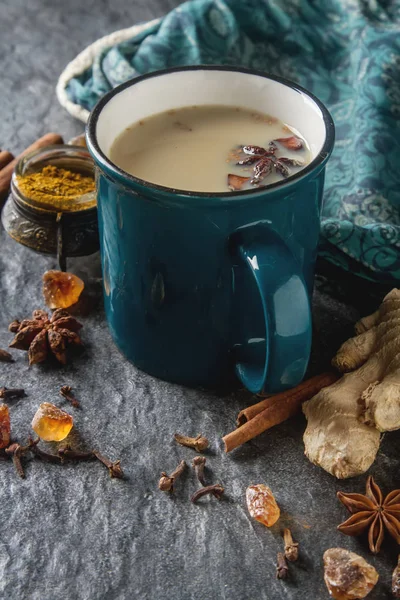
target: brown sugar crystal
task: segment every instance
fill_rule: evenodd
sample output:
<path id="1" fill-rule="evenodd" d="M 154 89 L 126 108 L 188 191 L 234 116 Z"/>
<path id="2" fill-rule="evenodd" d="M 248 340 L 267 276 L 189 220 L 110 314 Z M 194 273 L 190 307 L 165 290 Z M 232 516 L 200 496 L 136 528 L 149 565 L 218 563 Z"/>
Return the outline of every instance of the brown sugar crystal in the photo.
<path id="1" fill-rule="evenodd" d="M 48 307 L 52 309 L 63 308 L 68 308 L 77 302 L 84 288 L 84 282 L 78 277 L 71 273 L 54 270 L 50 270 L 43 274 L 43 296 Z"/>
<path id="2" fill-rule="evenodd" d="M 45 441 L 60 441 L 66 438 L 70 432 L 73 426 L 73 417 L 53 404 L 46 402 L 41 404 L 32 421 L 32 428 L 41 439 Z"/>
<path id="3" fill-rule="evenodd" d="M 251 517 L 252 517 L 263 524 L 267 527 L 270 527 L 276 523 L 280 516 L 280 510 L 271 490 L 269 487 L 263 484 L 258 484 L 249 486 L 246 491 L 246 496 L 247 506 Z"/>
<path id="4" fill-rule="evenodd" d="M 0 404 L 0 450 L 8 447 L 10 443 L 10 433 L 11 429 L 10 424 L 10 419 L 8 406 L 4 404 Z"/>

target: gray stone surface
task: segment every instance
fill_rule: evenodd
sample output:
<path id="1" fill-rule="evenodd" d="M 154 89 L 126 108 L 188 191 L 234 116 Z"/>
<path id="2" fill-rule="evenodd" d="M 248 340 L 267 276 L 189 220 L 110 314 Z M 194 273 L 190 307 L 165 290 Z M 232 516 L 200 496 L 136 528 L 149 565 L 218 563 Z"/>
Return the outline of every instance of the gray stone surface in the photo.
<path id="1" fill-rule="evenodd" d="M 360 553 L 374 564 L 382 577 L 370 600 L 390 598 L 390 574 L 397 556 L 396 546 L 388 540 L 378 558 L 369 556 L 365 540 L 345 537 L 335 527 L 347 514 L 335 497 L 337 489 L 363 491 L 365 476 L 341 483 L 307 461 L 303 454 L 302 435 L 305 421 L 300 416 L 276 428 L 227 457 L 223 452 L 220 437 L 233 428 L 237 411 L 253 400 L 241 390 L 224 397 L 160 382 L 133 368 L 114 347 L 105 323 L 99 290 L 99 260 L 97 256 L 71 261 L 70 269 L 85 276 L 94 297 L 100 300 L 90 314 L 83 318 L 86 350 L 65 368 L 50 365 L 28 368 L 26 353 L 14 351 L 15 364 L 0 364 L 0 385 L 26 387 L 27 397 L 10 404 L 13 433 L 21 442 L 27 438 L 33 414 L 41 401 L 53 401 L 74 414 L 76 425 L 73 442 L 82 447 L 97 447 L 113 458 L 121 458 L 128 481 L 111 480 L 102 465 L 94 463 L 60 466 L 28 461 L 25 480 L 18 479 L 10 463 L 0 462 L 0 597 L 12 600 L 113 600 L 177 598 L 183 600 L 328 599 L 322 576 L 322 554 L 326 548 L 339 545 Z M 64 65 L 86 45 L 108 32 L 160 15 L 178 3 L 173 0 L 123 1 L 2 0 L 0 26 L 1 101 L 0 146 L 18 152 L 49 129 L 59 131 L 67 138 L 82 130 L 58 105 L 54 95 L 55 82 Z M 315 336 L 311 372 L 323 369 L 339 343 L 349 335 L 354 320 L 374 307 L 384 290 L 344 278 L 329 283 L 323 275 L 318 277 L 314 308 Z M 42 304 L 40 277 L 45 270 L 56 266 L 55 259 L 39 256 L 16 244 L 0 231 L 0 347 L 6 348 L 11 338 L 6 326 L 12 319 L 24 317 Z M 194 507 L 188 499 L 197 486 L 191 470 L 180 481 L 172 498 L 156 490 L 160 470 L 171 471 L 182 458 L 192 461 L 193 451 L 176 446 L 171 437 L 176 430 L 191 434 L 202 432 L 211 439 L 206 480 L 226 486 L 226 500 L 206 499 Z M 279 525 L 289 524 L 301 546 L 301 560 L 292 569 L 289 582 L 275 580 L 275 558 L 282 545 L 278 526 L 269 530 L 251 520 L 246 511 L 244 493 L 250 483 L 267 482 L 275 493 L 284 515 Z M 398 465 L 400 434 L 386 434 L 379 456 L 371 471 L 386 491 L 399 486 Z M 61 384 L 72 385 L 82 404 L 81 410 L 74 410 L 57 395 Z"/>

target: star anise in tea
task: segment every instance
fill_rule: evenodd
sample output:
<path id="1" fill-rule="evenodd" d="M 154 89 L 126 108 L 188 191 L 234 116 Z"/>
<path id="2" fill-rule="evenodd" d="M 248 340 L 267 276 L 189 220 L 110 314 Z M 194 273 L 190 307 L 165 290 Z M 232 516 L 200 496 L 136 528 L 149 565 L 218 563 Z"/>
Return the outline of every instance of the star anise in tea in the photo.
<path id="1" fill-rule="evenodd" d="M 28 351 L 29 364 L 31 365 L 45 361 L 50 355 L 54 355 L 60 363 L 65 364 L 67 360 L 66 351 L 68 345 L 82 345 L 81 339 L 77 333 L 82 327 L 80 323 L 62 308 L 54 311 L 50 319 L 46 312 L 42 310 L 37 310 L 33 311 L 32 319 L 26 319 L 21 322 L 15 321 L 8 328 L 16 334 L 9 347 Z"/>
<path id="2" fill-rule="evenodd" d="M 232 152 L 230 156 L 237 161 L 235 165 L 242 166 L 246 166 L 253 165 L 253 175 L 248 177 L 243 177 L 232 174 L 228 174 L 228 187 L 233 191 L 237 191 L 243 188 L 244 184 L 250 181 L 251 185 L 260 185 L 265 178 L 274 170 L 285 178 L 289 177 L 290 173 L 289 166 L 296 167 L 303 166 L 303 161 L 286 157 L 277 157 L 275 152 L 279 149 L 274 142 L 276 141 L 288 149 L 293 150 L 299 150 L 303 148 L 303 143 L 301 139 L 294 136 L 286 138 L 280 138 L 270 142 L 267 148 L 251 145 L 241 146 L 237 150 Z"/>
<path id="3" fill-rule="evenodd" d="M 353 536 L 357 536 L 368 530 L 368 541 L 371 552 L 375 554 L 379 552 L 382 542 L 384 538 L 385 530 L 400 544 L 400 489 L 392 491 L 384 498 L 380 488 L 375 482 L 372 476 L 369 476 L 366 484 L 366 491 L 365 495 L 357 493 L 348 493 L 338 492 L 337 497 L 353 515 L 343 523 L 338 526 L 338 530 L 347 535 Z"/>

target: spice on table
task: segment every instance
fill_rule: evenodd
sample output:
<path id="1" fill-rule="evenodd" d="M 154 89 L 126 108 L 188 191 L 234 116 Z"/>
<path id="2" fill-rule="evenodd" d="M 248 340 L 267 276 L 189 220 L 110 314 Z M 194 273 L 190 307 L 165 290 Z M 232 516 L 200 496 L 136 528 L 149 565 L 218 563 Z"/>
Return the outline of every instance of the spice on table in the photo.
<path id="1" fill-rule="evenodd" d="M 361 556 L 342 548 L 331 548 L 326 550 L 323 556 L 324 568 L 324 580 L 330 594 L 335 600 L 353 600 L 365 598 L 375 586 L 378 580 L 379 576 L 375 568 L 364 560 Z"/>
<path id="2" fill-rule="evenodd" d="M 7 151 L 3 150 L 4 151 L 0 151 L 0 170 L 1 170 L 12 161 L 15 159 L 13 158 L 15 158 L 13 154 Z"/>
<path id="3" fill-rule="evenodd" d="M 195 437 L 190 437 L 175 433 L 173 438 L 181 445 L 192 448 L 199 452 L 202 452 L 208 448 L 209 444 L 208 439 L 200 434 Z"/>
<path id="4" fill-rule="evenodd" d="M 43 206 L 47 206 L 52 209 L 74 210 L 77 199 L 84 195 L 95 191 L 95 184 L 94 177 L 88 176 L 49 164 L 40 171 L 18 176 L 17 180 L 19 189 L 25 196 L 35 201 Z M 89 198 L 85 201 L 79 202 L 79 210 L 85 209 L 95 204 L 95 198 Z M 71 206 L 67 203 L 71 200 Z"/>
<path id="5" fill-rule="evenodd" d="M 338 375 L 334 373 L 323 373 L 304 382 L 294 388 L 270 397 L 240 412 L 238 416 L 238 423 L 242 425 L 222 438 L 225 445 L 225 451 L 229 452 L 241 445 L 251 440 L 265 431 L 283 422 L 298 413 L 303 402 L 308 400 L 323 388 L 331 384 L 339 379 Z"/>
<path id="6" fill-rule="evenodd" d="M 285 555 L 283 553 L 279 552 L 277 553 L 277 557 L 276 578 L 279 579 L 286 579 L 288 575 L 289 570 Z"/>
<path id="7" fill-rule="evenodd" d="M 0 362 L 14 362 L 14 360 L 11 354 L 3 349 L 0 349 Z"/>
<path id="8" fill-rule="evenodd" d="M 215 484 L 203 487 L 198 490 L 192 495 L 191 500 L 192 503 L 196 503 L 200 498 L 206 495 L 212 495 L 220 501 L 224 492 L 224 487 L 219 484 Z"/>
<path id="9" fill-rule="evenodd" d="M 159 481 L 158 486 L 161 491 L 168 492 L 174 492 L 174 487 L 175 481 L 180 477 L 185 470 L 187 466 L 186 461 L 182 460 L 173 472 L 169 475 L 165 472 L 161 472 L 161 477 Z"/>
<path id="10" fill-rule="evenodd" d="M 198 480 L 203 486 L 207 485 L 205 484 L 204 471 L 206 462 L 206 458 L 203 456 L 195 456 L 192 462 L 192 465 L 195 471 Z"/>
<path id="11" fill-rule="evenodd" d="M 398 557 L 398 562 L 393 572 L 392 577 L 392 593 L 395 598 L 400 598 L 400 554 Z"/>
<path id="12" fill-rule="evenodd" d="M 249 515 L 267 527 L 270 527 L 276 523 L 280 516 L 280 510 L 278 505 L 270 488 L 264 484 L 250 485 L 246 491 L 246 499 Z"/>
<path id="13" fill-rule="evenodd" d="M 400 489 L 392 491 L 384 498 L 379 486 L 375 482 L 372 476 L 368 476 L 365 494 L 337 492 L 337 497 L 352 514 L 345 522 L 338 526 L 338 530 L 347 535 L 356 537 L 368 529 L 368 539 L 370 551 L 375 554 L 379 552 L 384 537 L 385 529 L 400 545 Z"/>
<path id="14" fill-rule="evenodd" d="M 48 133 L 41 137 L 28 147 L 16 158 L 10 162 L 0 170 L 0 204 L 7 196 L 10 186 L 13 171 L 19 160 L 24 156 L 29 153 L 44 147 L 59 144 L 63 144 L 63 140 L 61 136 L 55 133 Z"/>
<path id="15" fill-rule="evenodd" d="M 333 383 L 339 379 L 339 375 L 333 371 L 327 371 L 305 380 L 297 386 L 291 389 L 278 394 L 265 396 L 263 400 L 249 406 L 239 412 L 237 418 L 237 426 L 239 427 L 245 424 L 266 409 L 271 407 L 276 404 L 280 405 L 284 403 L 294 402 L 298 400 L 300 402 L 305 399 L 310 398 L 323 388 Z M 263 397 L 261 393 L 258 397 Z"/>
<path id="16" fill-rule="evenodd" d="M 66 460 L 83 461 L 92 460 L 96 458 L 93 451 L 89 451 L 85 452 L 73 450 L 69 444 L 68 445 L 58 448 L 58 456 L 63 463 Z"/>
<path id="17" fill-rule="evenodd" d="M 66 438 L 70 432 L 73 426 L 73 417 L 53 404 L 46 402 L 41 404 L 32 421 L 32 428 L 39 437 L 45 441 L 60 441 Z"/>
<path id="18" fill-rule="evenodd" d="M 54 270 L 50 270 L 45 272 L 42 278 L 43 282 L 43 296 L 48 307 L 52 309 L 67 308 L 78 302 L 80 296 L 84 288 L 84 282 L 78 277 L 72 273 Z"/>
<path id="19" fill-rule="evenodd" d="M 0 449 L 4 449 L 8 447 L 10 443 L 11 427 L 10 419 L 9 410 L 8 406 L 4 404 L 0 404 Z"/>
<path id="20" fill-rule="evenodd" d="M 75 397 L 72 393 L 72 389 L 71 386 L 65 385 L 60 388 L 60 395 L 62 396 L 69 401 L 74 408 L 78 408 L 80 407 L 80 403 Z"/>
<path id="21" fill-rule="evenodd" d="M 25 390 L 21 388 L 13 388 L 15 389 L 3 387 L 1 388 L 0 389 L 0 399 L 8 400 L 12 400 L 20 398 L 25 396 Z"/>
<path id="22" fill-rule="evenodd" d="M 358 476 L 369 469 L 376 457 L 384 432 L 400 429 L 400 415 L 398 397 L 400 378 L 399 352 L 400 328 L 399 312 L 400 308 L 400 289 L 394 288 L 385 297 L 378 310 L 355 325 L 356 336 L 345 341 L 331 363 L 344 375 L 336 383 L 324 389 L 302 406 L 308 423 L 303 438 L 307 458 L 338 478 L 346 478 Z"/>
<path id="23" fill-rule="evenodd" d="M 284 542 L 285 546 L 284 551 L 285 557 L 291 562 L 295 562 L 298 558 L 298 548 L 299 544 L 293 541 L 292 535 L 290 529 L 285 528 L 283 532 Z"/>
<path id="24" fill-rule="evenodd" d="M 111 477 L 123 479 L 124 475 L 119 460 L 114 462 L 104 456 L 95 450 L 87 452 L 74 451 L 69 445 L 59 448 L 57 454 L 47 452 L 38 446 L 40 440 L 40 436 L 34 441 L 30 436 L 28 443 L 25 447 L 15 443 L 5 449 L 5 453 L 12 457 L 18 473 L 21 477 L 25 477 L 21 461 L 21 457 L 29 451 L 37 458 L 44 462 L 54 464 L 63 465 L 69 461 L 87 461 L 96 459 L 107 467 Z"/>
<path id="25" fill-rule="evenodd" d="M 63 309 L 58 309 L 53 314 L 50 319 L 45 311 L 39 310 L 34 310 L 32 319 L 26 319 L 19 323 L 16 335 L 10 345 L 11 348 L 24 350 L 28 350 L 29 365 L 37 364 L 44 361 L 49 357 L 49 350 L 61 364 L 67 363 L 66 349 L 69 344 L 82 346 L 82 342 L 77 332 L 83 327 L 78 321 Z M 11 325 L 15 332 L 16 320 Z"/>
<path id="26" fill-rule="evenodd" d="M 25 477 L 25 472 L 22 463 L 21 458 L 29 452 L 34 450 L 39 440 L 35 441 L 29 438 L 29 443 L 25 446 L 21 446 L 19 443 L 15 442 L 8 446 L 5 450 L 5 454 L 12 458 L 13 463 L 16 471 L 19 476 L 24 479 Z"/>
<path id="27" fill-rule="evenodd" d="M 17 443 L 13 443 L 7 447 L 5 451 L 7 455 L 11 456 L 15 469 L 17 473 L 21 478 L 25 479 L 25 473 L 22 465 L 21 458 L 30 448 L 28 446 L 24 447 L 20 446 L 21 445 Z"/>
<path id="28" fill-rule="evenodd" d="M 106 457 L 96 450 L 91 451 L 95 457 L 108 469 L 110 477 L 115 478 L 124 479 L 124 474 L 120 465 L 121 460 L 112 461 Z"/>

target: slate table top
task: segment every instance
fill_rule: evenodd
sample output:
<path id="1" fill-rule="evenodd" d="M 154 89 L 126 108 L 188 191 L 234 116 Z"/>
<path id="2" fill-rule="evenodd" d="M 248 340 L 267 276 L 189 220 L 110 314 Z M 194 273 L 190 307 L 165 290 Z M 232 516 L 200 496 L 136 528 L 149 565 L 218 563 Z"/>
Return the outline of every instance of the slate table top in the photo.
<path id="1" fill-rule="evenodd" d="M 346 537 L 335 530 L 347 513 L 335 498 L 336 490 L 363 491 L 366 476 L 340 483 L 304 458 L 302 440 L 304 417 L 294 418 L 227 456 L 223 453 L 221 436 L 234 428 L 236 413 L 254 400 L 241 389 L 224 396 L 165 383 L 136 370 L 116 349 L 107 330 L 101 301 L 99 256 L 70 260 L 69 269 L 85 277 L 97 306 L 83 319 L 86 351 L 65 368 L 38 366 L 29 369 L 25 352 L 14 352 L 14 364 L 0 364 L 0 385 L 25 388 L 28 396 L 10 404 L 13 435 L 23 442 L 30 431 L 30 422 L 39 402 L 52 401 L 74 413 L 76 425 L 73 442 L 87 448 L 96 447 L 113 458 L 120 458 L 128 480 L 111 480 L 101 464 L 85 463 L 61 467 L 31 460 L 26 463 L 26 480 L 18 479 L 10 463 L 0 462 L 0 597 L 12 600 L 126 600 L 130 599 L 229 600 L 328 599 L 323 579 L 322 554 L 328 547 L 341 546 L 356 551 L 372 562 L 381 574 L 379 583 L 369 597 L 373 600 L 390 598 L 390 581 L 398 550 L 388 539 L 379 557 L 370 557 L 365 540 Z M 72 120 L 57 103 L 53 88 L 64 65 L 88 44 L 107 33 L 163 14 L 178 4 L 175 0 L 123 1 L 2 0 L 0 27 L 0 73 L 1 97 L 0 146 L 17 153 L 47 131 L 58 131 L 67 139 L 81 132 L 82 125 Z M 323 370 L 340 343 L 350 335 L 355 319 L 374 310 L 386 290 L 357 280 L 319 264 L 314 303 L 314 343 L 310 374 Z M 55 259 L 35 254 L 11 240 L 2 229 L 0 235 L 0 347 L 6 348 L 11 338 L 6 325 L 15 318 L 23 318 L 42 305 L 40 277 L 45 270 L 56 267 Z M 224 484 L 227 498 L 219 503 L 211 497 L 194 506 L 188 500 L 196 485 L 192 472 L 183 477 L 171 499 L 156 489 L 161 470 L 171 471 L 182 458 L 192 462 L 193 451 L 176 446 L 171 437 L 176 430 L 194 434 L 201 432 L 211 440 L 206 479 Z M 276 554 L 282 545 L 279 526 L 269 530 L 250 519 L 245 506 L 245 489 L 251 483 L 267 482 L 274 492 L 283 512 L 282 523 L 289 524 L 300 545 L 301 558 L 286 583 L 275 579 Z M 387 434 L 371 472 L 386 491 L 399 486 L 398 462 L 400 433 Z M 62 384 L 72 385 L 81 402 L 81 410 L 74 410 L 62 400 L 57 391 Z"/>

